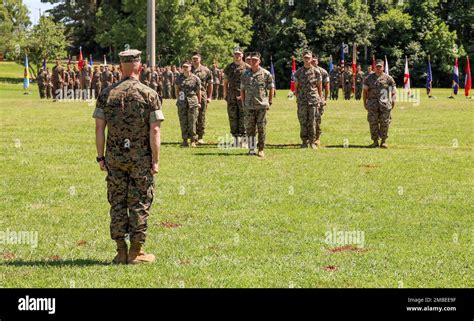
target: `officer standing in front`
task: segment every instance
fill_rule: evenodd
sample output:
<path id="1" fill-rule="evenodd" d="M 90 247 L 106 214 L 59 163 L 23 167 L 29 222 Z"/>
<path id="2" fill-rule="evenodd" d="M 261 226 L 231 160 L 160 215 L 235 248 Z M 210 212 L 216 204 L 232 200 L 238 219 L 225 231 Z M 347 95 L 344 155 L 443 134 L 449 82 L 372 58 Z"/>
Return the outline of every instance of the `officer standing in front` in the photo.
<path id="1" fill-rule="evenodd" d="M 111 206 L 110 212 L 111 220 L 110 228 L 111 238 L 117 242 L 117 254 L 111 263 L 118 264 L 127 264 L 149 263 L 155 260 L 154 255 L 144 253 L 142 247 L 146 240 L 147 222 L 151 205 L 154 197 L 154 175 L 158 172 L 160 151 L 160 125 L 164 118 L 158 94 L 153 90 L 139 82 L 139 76 L 142 67 L 141 63 L 140 50 L 128 50 L 120 53 L 121 68 L 123 76 L 121 81 L 110 86 L 103 90 L 98 98 L 93 116 L 96 120 L 96 137 L 97 161 L 102 171 L 107 171 L 107 179 L 108 200 Z M 104 158 L 105 132 L 107 126 L 107 150 Z M 130 241 L 130 251 L 125 240 L 128 234 Z"/>

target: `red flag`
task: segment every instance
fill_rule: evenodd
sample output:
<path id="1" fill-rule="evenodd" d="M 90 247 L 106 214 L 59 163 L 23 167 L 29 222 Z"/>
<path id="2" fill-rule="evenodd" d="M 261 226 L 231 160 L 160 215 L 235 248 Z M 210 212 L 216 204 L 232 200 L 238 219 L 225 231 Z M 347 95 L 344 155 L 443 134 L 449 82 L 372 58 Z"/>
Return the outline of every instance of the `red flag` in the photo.
<path id="1" fill-rule="evenodd" d="M 352 65 L 352 93 L 356 92 L 355 91 L 355 87 L 357 66 L 357 52 L 356 45 L 354 42 L 353 46 L 353 50 Z"/>
<path id="2" fill-rule="evenodd" d="M 467 56 L 466 74 L 465 83 L 465 96 L 469 98 L 471 86 L 472 85 L 471 72 L 470 67 L 469 56 Z"/>
<path id="3" fill-rule="evenodd" d="M 80 47 L 80 51 L 79 58 L 78 66 L 79 70 L 82 70 L 84 66 L 84 62 L 82 52 L 82 47 Z"/>
<path id="4" fill-rule="evenodd" d="M 375 57 L 376 56 L 372 55 L 372 71 L 375 72 L 376 66 Z"/>
<path id="5" fill-rule="evenodd" d="M 294 94 L 295 90 L 295 80 L 296 64 L 295 59 L 296 58 L 292 57 L 292 70 L 290 86 L 290 89 Z"/>

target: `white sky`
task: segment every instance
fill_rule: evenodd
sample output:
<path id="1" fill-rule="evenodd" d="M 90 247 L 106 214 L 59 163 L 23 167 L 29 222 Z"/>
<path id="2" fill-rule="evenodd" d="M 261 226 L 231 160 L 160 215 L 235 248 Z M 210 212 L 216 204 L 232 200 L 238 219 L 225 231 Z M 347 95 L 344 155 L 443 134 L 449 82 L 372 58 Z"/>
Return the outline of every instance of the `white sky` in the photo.
<path id="1" fill-rule="evenodd" d="M 54 7 L 54 5 L 49 3 L 43 3 L 42 4 L 40 0 L 23 0 L 23 2 L 29 10 L 29 14 L 31 21 L 34 25 L 38 23 L 40 15 L 39 10 L 39 8 L 44 15 L 45 11 Z"/>

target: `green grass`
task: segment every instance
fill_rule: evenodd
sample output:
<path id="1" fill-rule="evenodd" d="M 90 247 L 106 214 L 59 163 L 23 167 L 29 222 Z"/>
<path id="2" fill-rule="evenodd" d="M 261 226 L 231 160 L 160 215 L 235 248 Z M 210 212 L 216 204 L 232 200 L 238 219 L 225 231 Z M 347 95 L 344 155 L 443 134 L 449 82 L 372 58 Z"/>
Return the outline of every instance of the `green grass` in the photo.
<path id="1" fill-rule="evenodd" d="M 268 116 L 266 160 L 246 156 L 244 150 L 216 148 L 218 138 L 229 133 L 225 104 L 221 101 L 212 102 L 208 111 L 207 145 L 194 149 L 179 148 L 180 134 L 174 101 L 164 101 L 165 120 L 162 126 L 163 145 L 160 171 L 156 178 L 156 198 L 152 206 L 146 250 L 157 255 L 157 263 L 146 266 L 108 266 L 116 248 L 109 237 L 109 216 L 104 173 L 99 171 L 95 158 L 93 107 L 84 102 L 58 103 L 39 100 L 36 85 L 30 87 L 31 95 L 23 95 L 22 84 L 0 83 L 1 167 L 0 231 L 38 231 L 38 247 L 0 244 L 0 286 L 7 287 L 397 287 L 473 287 L 473 194 L 474 102 L 461 97 L 448 101 L 449 89 L 434 89 L 437 99 L 428 100 L 422 90 L 421 105 L 416 107 L 409 103 L 399 103 L 393 113 L 388 150 L 357 148 L 371 143 L 365 111 L 359 101 L 331 101 L 323 118 L 323 148 L 316 150 L 302 150 L 290 144 L 299 144 L 299 128 L 294 101 L 286 99 L 286 91 L 280 91 Z M 325 233 L 333 228 L 342 231 L 363 230 L 365 237 L 365 252 L 346 251 L 330 253 L 332 246 L 325 243 Z M 0 63 L 0 78 L 4 75 L 10 67 Z M 180 227 L 170 228 L 162 223 L 177 223 Z M 329 265 L 336 266 L 336 271 L 324 270 Z M 350 148 L 341 148 L 346 139 Z"/>

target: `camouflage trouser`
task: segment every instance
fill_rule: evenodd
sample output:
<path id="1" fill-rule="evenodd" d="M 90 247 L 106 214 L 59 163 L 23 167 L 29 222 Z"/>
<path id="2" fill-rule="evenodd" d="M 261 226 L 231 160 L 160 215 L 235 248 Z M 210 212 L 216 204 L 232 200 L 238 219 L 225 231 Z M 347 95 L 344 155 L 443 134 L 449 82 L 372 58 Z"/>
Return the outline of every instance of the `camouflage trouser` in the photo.
<path id="1" fill-rule="evenodd" d="M 167 99 L 171 99 L 172 97 L 172 89 L 170 85 L 166 85 L 166 83 L 163 88 L 163 98 Z"/>
<path id="2" fill-rule="evenodd" d="M 249 148 L 254 148 L 255 141 L 255 137 L 258 130 L 258 148 L 263 149 L 265 145 L 266 125 L 266 108 L 250 109 L 245 108 L 244 115 L 244 122 L 249 144 Z"/>
<path id="3" fill-rule="evenodd" d="M 315 138 L 317 141 L 320 137 L 322 132 L 321 128 L 321 124 L 322 116 L 323 115 L 325 106 L 324 106 L 323 102 L 320 102 L 316 110 L 315 117 L 316 126 L 315 131 Z"/>
<path id="4" fill-rule="evenodd" d="M 336 100 L 338 99 L 339 85 L 337 84 L 331 84 L 330 91 L 330 95 L 331 93 L 330 97 L 332 100 Z"/>
<path id="5" fill-rule="evenodd" d="M 199 109 L 198 110 L 198 114 L 196 128 L 196 132 L 198 136 L 199 140 L 200 139 L 204 136 L 205 132 L 206 122 L 207 100 L 207 93 L 203 91 L 201 93 L 201 105 Z"/>
<path id="6" fill-rule="evenodd" d="M 53 98 L 52 85 L 53 84 L 49 84 L 45 86 L 46 96 L 48 99 Z"/>
<path id="7" fill-rule="evenodd" d="M 218 99 L 223 99 L 223 93 L 224 89 L 223 88 L 223 84 L 220 84 L 219 86 L 219 90 Z"/>
<path id="8" fill-rule="evenodd" d="M 316 137 L 316 123 L 317 109 L 317 105 L 311 105 L 305 102 L 298 101 L 297 106 L 297 114 L 300 125 L 300 137 L 303 143 L 310 142 L 308 143 L 313 143 Z"/>
<path id="9" fill-rule="evenodd" d="M 156 91 L 158 90 L 158 84 L 155 82 L 151 82 L 150 84 L 150 88 L 151 88 Z"/>
<path id="10" fill-rule="evenodd" d="M 196 128 L 198 115 L 198 105 L 194 106 L 190 106 L 188 102 L 181 102 L 177 104 L 178 110 L 178 114 L 181 130 L 183 140 L 191 139 L 196 141 L 198 137 L 196 132 Z"/>
<path id="11" fill-rule="evenodd" d="M 108 192 L 108 200 L 111 206 L 110 211 L 111 222 L 110 225 L 110 232 L 112 240 L 123 240 L 127 233 L 131 241 L 144 243 L 146 238 L 147 222 L 150 207 L 154 197 L 154 182 L 153 177 L 150 171 L 151 158 L 147 157 L 138 165 L 120 165 L 107 161 L 107 168 L 108 174 L 106 179 Z"/>
<path id="12" fill-rule="evenodd" d="M 62 83 L 53 82 L 53 86 L 52 90 L 53 98 L 56 99 L 61 99 L 62 95 L 63 95 L 62 90 L 63 90 L 62 85 Z"/>
<path id="13" fill-rule="evenodd" d="M 42 84 L 38 84 L 38 88 L 40 97 L 42 99 L 46 97 L 46 86 L 45 86 Z"/>
<path id="14" fill-rule="evenodd" d="M 244 109 L 241 100 L 237 100 L 236 95 L 227 95 L 227 109 L 230 127 L 230 129 L 232 136 L 246 136 L 246 128 L 244 122 Z"/>
<path id="15" fill-rule="evenodd" d="M 349 84 L 345 84 L 344 89 L 344 97 L 346 100 L 350 100 L 351 97 L 352 87 L 350 83 Z"/>
<path id="16" fill-rule="evenodd" d="M 218 99 L 219 95 L 219 90 L 220 84 L 213 84 L 213 92 L 212 99 L 214 100 Z"/>
<path id="17" fill-rule="evenodd" d="M 362 85 L 357 85 L 355 88 L 355 98 L 356 100 L 360 100 L 361 99 L 362 91 Z"/>
<path id="18" fill-rule="evenodd" d="M 96 98 L 100 95 L 102 88 L 102 86 L 101 82 L 97 82 L 92 85 L 92 89 L 94 92 L 95 98 Z"/>
<path id="19" fill-rule="evenodd" d="M 376 101 L 368 101 L 367 103 L 368 113 L 368 117 L 367 117 L 369 124 L 371 139 L 375 141 L 379 139 L 379 138 L 384 139 L 388 138 L 388 132 L 389 126 L 391 122 L 391 107 L 387 107 L 380 104 Z"/>
<path id="20" fill-rule="evenodd" d="M 82 84 L 82 91 L 81 95 L 82 99 L 89 99 L 90 97 L 91 81 L 89 80 L 84 80 Z"/>

